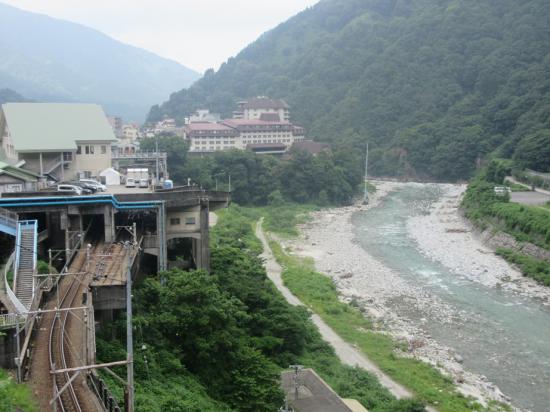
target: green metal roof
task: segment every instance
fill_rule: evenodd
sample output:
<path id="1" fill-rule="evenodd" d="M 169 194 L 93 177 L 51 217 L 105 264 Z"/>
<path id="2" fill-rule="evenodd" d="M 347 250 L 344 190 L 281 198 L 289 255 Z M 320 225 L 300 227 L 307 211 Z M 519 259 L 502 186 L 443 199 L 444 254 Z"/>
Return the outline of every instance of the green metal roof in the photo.
<path id="1" fill-rule="evenodd" d="M 4 162 L 0 161 L 0 174 L 6 174 L 18 178 L 27 182 L 33 182 L 38 181 L 39 175 L 27 170 L 23 169 L 17 167 Z"/>
<path id="2" fill-rule="evenodd" d="M 2 107 L 8 128 L 16 151 L 23 152 L 70 151 L 77 148 L 76 141 L 114 141 L 115 137 L 103 110 L 98 104 L 43 103 L 5 103 Z"/>

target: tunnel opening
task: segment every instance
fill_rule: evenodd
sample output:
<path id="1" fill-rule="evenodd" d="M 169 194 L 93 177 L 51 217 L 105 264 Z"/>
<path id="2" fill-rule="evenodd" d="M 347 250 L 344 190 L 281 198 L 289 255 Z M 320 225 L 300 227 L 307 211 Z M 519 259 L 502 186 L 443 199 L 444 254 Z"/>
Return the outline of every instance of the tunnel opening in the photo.
<path id="1" fill-rule="evenodd" d="M 115 226 L 117 227 L 116 236 L 117 241 L 131 241 L 132 237 L 129 231 L 124 229 L 124 227 L 131 228 L 134 223 L 136 224 L 138 243 L 142 236 L 156 234 L 157 232 L 157 226 L 156 213 L 152 211 L 120 211 L 115 214 Z"/>
<path id="2" fill-rule="evenodd" d="M 193 238 L 176 238 L 168 241 L 167 255 L 168 259 L 168 269 L 176 268 L 186 270 L 196 269 L 193 253 Z"/>
<path id="3" fill-rule="evenodd" d="M 92 214 L 88 215 L 82 215 L 82 227 L 84 231 L 87 231 L 85 241 L 93 244 L 102 243 L 105 239 L 105 220 L 103 214 Z"/>

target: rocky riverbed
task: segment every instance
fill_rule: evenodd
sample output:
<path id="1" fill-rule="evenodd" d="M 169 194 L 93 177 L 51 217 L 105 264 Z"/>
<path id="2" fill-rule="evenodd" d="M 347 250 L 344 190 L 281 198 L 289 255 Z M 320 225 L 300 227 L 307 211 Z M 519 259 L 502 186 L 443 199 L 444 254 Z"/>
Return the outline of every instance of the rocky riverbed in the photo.
<path id="1" fill-rule="evenodd" d="M 466 189 L 466 185 L 439 185 L 441 192 L 441 198 L 432 205 L 428 214 L 413 217 L 408 220 L 407 226 L 409 234 L 417 243 L 421 251 L 432 260 L 438 261 L 450 269 L 457 275 L 490 287 L 501 288 L 527 297 L 539 299 L 544 305 L 550 305 L 550 288 L 539 285 L 534 280 L 524 277 L 520 272 L 494 253 L 494 250 L 485 243 L 487 236 L 476 231 L 472 226 L 459 212 L 459 206 L 461 197 Z"/>
<path id="2" fill-rule="evenodd" d="M 407 343 L 408 349 L 403 355 L 417 357 L 430 363 L 451 376 L 463 393 L 474 397 L 485 403 L 491 399 L 507 403 L 510 399 L 484 376 L 470 372 L 463 366 L 463 357 L 452 348 L 439 343 L 422 325 L 434 319 L 443 324 L 451 325 L 471 322 L 472 314 L 465 311 L 458 311 L 426 288 L 409 282 L 363 248 L 354 234 L 352 215 L 359 211 L 376 207 L 387 194 L 403 187 L 403 183 L 377 182 L 377 193 L 372 196 L 370 206 L 357 206 L 325 210 L 313 213 L 311 221 L 301 227 L 301 234 L 297 239 L 283 241 L 284 245 L 297 255 L 314 258 L 316 269 L 331 277 L 337 286 L 342 300 L 358 305 L 375 320 L 375 324 L 381 331 Z M 471 272 L 475 280 L 494 287 L 506 287 L 522 289 L 523 281 L 522 276 L 476 240 L 460 217 L 456 205 L 465 187 L 448 185 L 440 187 L 444 194 L 427 215 L 413 217 L 408 224 L 409 235 L 417 241 L 423 253 L 462 273 Z M 407 308 L 406 316 L 396 308 L 405 304 Z M 426 317 L 413 320 L 413 311 Z M 529 282 L 527 289 L 536 290 Z M 499 270 L 486 270 L 488 266 Z M 457 250 L 448 253 L 451 248 Z"/>

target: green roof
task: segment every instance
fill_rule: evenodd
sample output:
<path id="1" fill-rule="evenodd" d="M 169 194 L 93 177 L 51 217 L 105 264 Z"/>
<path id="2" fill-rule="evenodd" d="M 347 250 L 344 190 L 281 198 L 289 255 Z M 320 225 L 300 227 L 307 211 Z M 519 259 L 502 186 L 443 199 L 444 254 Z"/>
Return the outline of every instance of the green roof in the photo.
<path id="1" fill-rule="evenodd" d="M 4 162 L 0 161 L 0 174 L 6 174 L 18 178 L 27 182 L 33 182 L 38 181 L 39 175 L 27 170 L 16 167 Z"/>
<path id="2" fill-rule="evenodd" d="M 2 108 L 11 137 L 16 151 L 23 152 L 70 151 L 77 149 L 76 141 L 114 141 L 115 137 L 103 110 L 98 104 L 43 103 L 5 103 Z"/>

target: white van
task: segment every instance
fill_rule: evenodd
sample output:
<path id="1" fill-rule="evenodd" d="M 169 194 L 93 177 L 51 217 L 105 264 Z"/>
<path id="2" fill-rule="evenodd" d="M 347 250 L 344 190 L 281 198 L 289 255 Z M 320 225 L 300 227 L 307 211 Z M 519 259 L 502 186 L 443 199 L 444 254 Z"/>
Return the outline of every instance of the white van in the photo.
<path id="1" fill-rule="evenodd" d="M 135 188 L 136 186 L 136 182 L 134 178 L 127 178 L 126 181 L 126 187 L 129 188 Z"/>
<path id="2" fill-rule="evenodd" d="M 145 179 L 143 178 L 139 180 L 139 187 L 142 188 L 148 188 L 149 186 L 149 184 L 148 179 Z"/>

